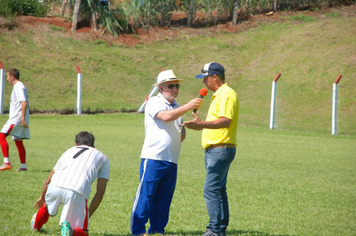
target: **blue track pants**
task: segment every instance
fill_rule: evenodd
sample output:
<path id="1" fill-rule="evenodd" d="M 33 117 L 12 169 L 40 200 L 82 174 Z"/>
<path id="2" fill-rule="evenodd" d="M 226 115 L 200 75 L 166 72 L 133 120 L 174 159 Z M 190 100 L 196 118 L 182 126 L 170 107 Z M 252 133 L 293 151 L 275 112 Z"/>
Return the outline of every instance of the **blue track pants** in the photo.
<path id="1" fill-rule="evenodd" d="M 165 161 L 159 161 L 147 159 L 142 159 L 140 169 L 140 182 L 133 205 L 131 216 L 131 233 L 134 235 L 138 235 L 146 232 L 145 224 L 150 220 L 150 226 L 148 230 L 148 234 L 161 233 L 165 233 L 164 229 L 168 222 L 169 216 L 169 211 L 176 184 L 177 176 L 177 164 Z"/>

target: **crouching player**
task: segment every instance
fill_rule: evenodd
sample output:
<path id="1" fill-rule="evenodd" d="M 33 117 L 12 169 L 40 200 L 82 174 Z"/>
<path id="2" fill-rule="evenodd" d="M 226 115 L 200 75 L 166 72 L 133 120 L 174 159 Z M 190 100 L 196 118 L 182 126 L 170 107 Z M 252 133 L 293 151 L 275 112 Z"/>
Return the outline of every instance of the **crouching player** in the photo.
<path id="1" fill-rule="evenodd" d="M 32 216 L 31 227 L 34 231 L 39 231 L 44 224 L 48 221 L 49 217 L 56 215 L 60 205 L 63 205 L 60 221 L 62 235 L 89 235 L 88 231 L 89 227 L 89 219 L 99 206 L 103 198 L 109 178 L 109 162 L 107 157 L 101 152 L 94 147 L 95 138 L 90 132 L 82 131 L 75 136 L 75 145 L 62 154 L 45 183 L 40 197 L 36 202 L 34 207 L 40 210 Z M 96 192 L 90 204 L 89 209 L 87 204 L 91 190 L 91 185 L 97 178 Z"/>

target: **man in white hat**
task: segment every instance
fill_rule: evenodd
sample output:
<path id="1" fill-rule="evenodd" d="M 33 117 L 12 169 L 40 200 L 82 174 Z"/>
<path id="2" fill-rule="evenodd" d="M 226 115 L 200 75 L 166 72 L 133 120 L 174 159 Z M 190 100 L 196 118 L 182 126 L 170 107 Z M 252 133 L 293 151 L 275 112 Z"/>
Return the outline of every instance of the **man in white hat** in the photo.
<path id="1" fill-rule="evenodd" d="M 175 190 L 177 175 L 177 165 L 182 142 L 185 138 L 185 129 L 181 125 L 183 122 L 182 115 L 189 111 L 200 107 L 202 103 L 202 98 L 195 98 L 180 107 L 176 100 L 182 79 L 177 79 L 172 70 L 165 70 L 160 73 L 157 78 L 157 83 L 153 86 L 159 87 L 159 94 L 149 99 L 145 108 L 145 138 L 141 153 L 140 177 L 140 181 L 133 205 L 131 216 L 131 233 L 134 235 L 147 236 L 145 224 L 150 220 L 150 226 L 148 230 L 148 234 L 153 234 L 157 233 L 164 234 L 166 226 L 168 222 L 170 205 Z"/>

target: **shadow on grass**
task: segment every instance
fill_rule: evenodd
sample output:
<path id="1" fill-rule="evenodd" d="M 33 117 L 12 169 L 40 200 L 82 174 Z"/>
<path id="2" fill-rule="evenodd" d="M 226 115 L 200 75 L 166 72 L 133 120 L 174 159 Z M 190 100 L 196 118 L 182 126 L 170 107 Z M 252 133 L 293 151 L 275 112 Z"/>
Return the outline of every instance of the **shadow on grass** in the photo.
<path id="1" fill-rule="evenodd" d="M 298 235 L 293 235 L 275 234 L 271 234 L 263 232 L 255 231 L 236 230 L 227 230 L 227 235 L 230 236 L 244 236 L 242 235 L 249 236 L 296 236 Z M 175 232 L 169 232 L 164 235 L 202 235 L 206 232 L 204 231 L 177 231 Z M 122 236 L 124 235 L 119 235 Z"/>
<path id="2" fill-rule="evenodd" d="M 272 234 L 264 232 L 256 231 L 235 230 L 228 230 L 227 232 L 227 236 L 297 236 L 299 235 L 285 234 Z M 163 235 L 170 236 L 201 236 L 206 232 L 204 231 L 190 231 L 178 230 L 180 231 L 167 232 Z M 132 236 L 132 234 L 128 233 L 123 234 L 110 232 L 111 233 L 97 233 L 93 232 L 89 235 L 94 236 Z M 54 232 L 53 231 L 45 229 L 42 228 L 39 232 L 41 234 L 51 234 Z M 150 236 L 164 236 L 161 234 L 150 234 Z"/>
<path id="3" fill-rule="evenodd" d="M 265 233 L 265 232 L 254 231 L 234 230 L 228 230 L 227 233 L 228 236 L 298 236 L 296 235 L 274 234 Z M 164 235 L 170 236 L 169 235 L 173 236 L 177 235 L 186 236 L 192 235 L 191 236 L 203 235 L 205 231 L 185 231 L 181 230 L 183 231 L 168 232 Z M 108 233 L 100 234 L 92 233 L 93 236 L 97 235 L 112 236 L 131 236 L 133 235 L 128 233 L 126 234 L 122 234 Z M 42 228 L 39 232 L 42 234 L 54 233 L 43 229 Z M 163 236 L 160 234 L 153 234 L 155 235 L 150 235 L 153 236 Z"/>

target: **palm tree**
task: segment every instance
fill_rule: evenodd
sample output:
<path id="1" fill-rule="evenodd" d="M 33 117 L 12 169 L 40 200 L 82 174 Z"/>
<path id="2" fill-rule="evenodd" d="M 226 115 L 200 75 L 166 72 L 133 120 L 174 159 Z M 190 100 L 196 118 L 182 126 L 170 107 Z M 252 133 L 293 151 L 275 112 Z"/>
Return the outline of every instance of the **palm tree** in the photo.
<path id="1" fill-rule="evenodd" d="M 79 18 L 81 13 L 85 14 L 87 19 L 90 20 L 92 27 L 95 31 L 99 29 L 99 26 L 104 29 L 104 33 L 107 29 L 111 34 L 116 35 L 122 32 L 127 31 L 128 25 L 126 19 L 123 15 L 123 11 L 117 7 L 114 9 L 110 9 L 110 4 L 102 4 L 101 1 L 89 0 L 75 0 L 74 8 L 72 18 L 72 26 L 71 30 L 76 32 Z M 62 11 L 61 15 L 63 18 L 66 2 L 67 4 L 68 0 L 63 0 L 62 7 Z"/>

